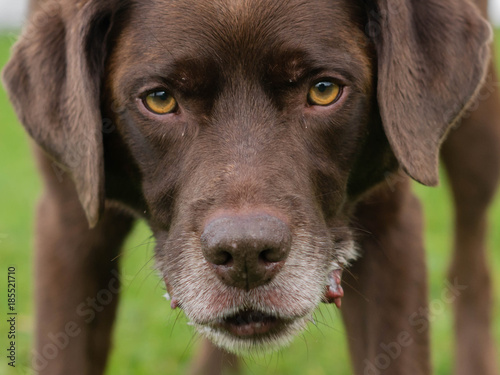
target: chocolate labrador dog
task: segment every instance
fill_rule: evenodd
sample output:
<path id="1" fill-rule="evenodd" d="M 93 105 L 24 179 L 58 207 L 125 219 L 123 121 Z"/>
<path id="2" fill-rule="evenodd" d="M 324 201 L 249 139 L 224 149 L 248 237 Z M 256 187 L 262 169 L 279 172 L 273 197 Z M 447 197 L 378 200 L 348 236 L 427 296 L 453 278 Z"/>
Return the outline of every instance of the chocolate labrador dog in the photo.
<path id="1" fill-rule="evenodd" d="M 449 282 L 456 287 L 456 374 L 498 375 L 490 326 L 491 288 L 484 247 L 487 208 L 494 195 L 500 172 L 500 118 L 495 74 L 489 60 L 490 28 L 485 20 L 486 1 L 474 4 L 467 0 L 213 0 L 48 0 L 32 3 L 31 17 L 2 76 L 21 122 L 38 145 L 37 153 L 46 188 L 39 206 L 36 248 L 36 348 L 35 369 L 41 374 L 103 374 L 116 307 L 116 297 L 91 320 L 77 307 L 88 298 L 118 287 L 115 258 L 135 218 L 145 219 L 155 235 L 157 268 L 163 276 L 173 308 L 180 307 L 199 332 L 209 340 L 194 371 L 220 373 L 240 354 L 283 347 L 302 331 L 321 301 L 341 305 L 356 374 L 430 374 L 427 287 L 420 206 L 410 189 L 410 178 L 426 185 L 437 185 L 440 152 L 452 184 L 456 207 L 456 246 Z M 62 332 L 72 339 L 53 357 L 53 336 Z M 399 343 L 398 355 L 389 356 L 380 345 L 391 342 Z"/>

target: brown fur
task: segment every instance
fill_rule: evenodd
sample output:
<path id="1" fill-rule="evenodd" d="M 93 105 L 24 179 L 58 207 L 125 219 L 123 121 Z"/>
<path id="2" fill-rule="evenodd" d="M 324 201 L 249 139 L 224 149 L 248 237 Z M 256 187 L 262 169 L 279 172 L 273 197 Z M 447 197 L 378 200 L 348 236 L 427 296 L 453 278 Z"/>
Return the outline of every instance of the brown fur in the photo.
<path id="1" fill-rule="evenodd" d="M 80 302 L 106 288 L 117 279 L 111 262 L 136 216 L 147 220 L 157 238 L 156 258 L 170 294 L 196 326 L 219 345 L 235 352 L 284 344 L 301 329 L 323 297 L 330 272 L 352 265 L 344 285 L 346 292 L 343 309 L 356 374 L 363 374 L 379 353 L 379 343 L 392 341 L 405 331 L 414 343 L 385 369 L 386 374 L 430 374 L 428 330 L 412 314 L 428 304 L 420 208 L 401 169 L 417 181 L 435 186 L 440 146 L 452 126 L 457 127 L 442 150 L 457 202 L 457 245 L 450 277 L 465 280 L 471 288 L 457 300 L 457 374 L 497 374 L 490 330 L 490 285 L 484 252 L 485 213 L 497 187 L 500 171 L 498 108 L 493 69 L 487 74 L 490 28 L 470 1 L 257 0 L 251 6 L 237 1 L 158 1 L 50 0 L 34 3 L 31 18 L 4 72 L 4 81 L 20 120 L 42 150 L 38 154 L 47 189 L 40 205 L 37 247 L 37 349 L 49 343 L 48 333 L 62 331 L 66 322 L 73 321 L 84 329 L 63 354 L 38 369 L 41 374 L 99 374 L 104 371 L 117 298 L 89 324 L 76 310 Z M 248 243 L 248 219 L 255 225 L 257 219 L 292 235 L 284 257 L 247 268 L 222 264 L 208 258 L 203 236 L 232 242 L 245 263 L 254 255 Z M 206 328 L 245 309 L 258 311 L 290 323 L 273 338 L 238 339 Z M 141 95 L 160 86 L 168 88 L 180 104 L 176 114 L 153 116 L 142 104 Z M 339 101 L 327 107 L 311 106 L 306 99 L 309 86 L 328 77 L 344 87 Z M 234 356 L 208 345 L 193 371 L 221 373 L 226 362 L 237 368 Z M 232 218 L 243 235 L 209 229 Z M 471 101 L 483 84 L 493 88 L 486 100 Z M 280 247 L 283 241 L 255 231 L 259 245 L 272 241 Z M 354 242 L 358 243 L 360 259 L 356 261 Z"/>

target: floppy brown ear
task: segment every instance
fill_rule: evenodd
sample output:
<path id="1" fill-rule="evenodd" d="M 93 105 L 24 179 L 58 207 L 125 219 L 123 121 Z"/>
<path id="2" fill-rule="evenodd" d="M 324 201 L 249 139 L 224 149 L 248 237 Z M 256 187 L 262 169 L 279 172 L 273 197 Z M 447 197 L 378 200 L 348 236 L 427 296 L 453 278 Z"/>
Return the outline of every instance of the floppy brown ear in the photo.
<path id="1" fill-rule="evenodd" d="M 95 226 L 104 205 L 104 175 L 100 104 L 100 92 L 106 48 L 106 41 L 116 6 L 114 1 L 104 0 L 80 2 L 71 9 L 67 6 L 70 2 L 45 2 L 43 7 L 36 10 L 31 16 L 23 33 L 14 47 L 11 58 L 3 72 L 3 81 L 19 118 L 29 134 L 57 164 L 68 171 L 74 181 L 79 197 L 91 227 Z"/>
<path id="2" fill-rule="evenodd" d="M 489 56 L 490 27 L 469 0 L 367 0 L 369 20 L 368 31 L 375 44 L 378 61 L 378 101 L 385 132 L 394 153 L 403 169 L 414 179 L 426 185 L 436 185 L 438 181 L 438 163 L 439 149 L 450 127 L 457 119 L 481 85 L 484 77 Z"/>

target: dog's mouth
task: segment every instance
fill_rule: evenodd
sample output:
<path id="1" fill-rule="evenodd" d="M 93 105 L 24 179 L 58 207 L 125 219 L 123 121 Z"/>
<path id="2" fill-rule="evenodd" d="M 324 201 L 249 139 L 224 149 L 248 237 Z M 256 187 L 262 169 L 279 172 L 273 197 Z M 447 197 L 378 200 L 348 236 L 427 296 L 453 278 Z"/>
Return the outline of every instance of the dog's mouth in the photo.
<path id="1" fill-rule="evenodd" d="M 196 327 L 200 333 L 211 340 L 217 345 L 239 354 L 251 353 L 257 350 L 276 350 L 289 344 L 297 334 L 305 328 L 308 321 L 312 321 L 313 309 L 306 311 L 290 311 L 279 304 L 271 305 L 262 301 L 241 301 L 241 305 L 223 308 L 217 313 L 217 317 L 213 317 L 205 320 L 195 319 L 189 324 Z M 344 293 L 341 285 L 342 271 L 339 267 L 329 272 L 325 285 L 324 293 L 321 298 L 321 302 L 334 304 L 340 308 L 342 298 Z M 172 309 L 179 307 L 183 309 L 183 303 L 175 297 L 170 300 Z M 171 288 L 166 279 L 167 289 Z M 170 298 L 168 292 L 165 297 Z"/>
<path id="2" fill-rule="evenodd" d="M 256 310 L 243 310 L 219 320 L 211 326 L 217 330 L 218 330 L 228 333 L 233 336 L 242 339 L 253 339 L 276 334 L 281 331 L 290 322 L 288 319 L 284 319 Z"/>
<path id="3" fill-rule="evenodd" d="M 251 354 L 256 352 L 278 350 L 290 344 L 297 333 L 303 330 L 309 320 L 308 316 L 302 317 L 282 317 L 274 314 L 252 309 L 243 309 L 208 324 L 195 324 L 199 332 L 218 346 L 224 348 L 229 351 L 241 355 Z"/>

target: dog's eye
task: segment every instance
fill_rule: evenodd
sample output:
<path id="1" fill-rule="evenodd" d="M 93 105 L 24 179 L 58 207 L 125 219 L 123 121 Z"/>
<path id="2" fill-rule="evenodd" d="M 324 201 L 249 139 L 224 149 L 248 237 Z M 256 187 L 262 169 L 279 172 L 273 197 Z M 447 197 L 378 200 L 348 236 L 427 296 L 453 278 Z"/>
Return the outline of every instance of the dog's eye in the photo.
<path id="1" fill-rule="evenodd" d="M 308 96 L 308 100 L 309 104 L 314 105 L 323 106 L 327 106 L 334 103 L 340 96 L 341 92 L 341 87 L 333 82 L 327 81 L 321 81 L 312 86 L 309 91 Z"/>
<path id="2" fill-rule="evenodd" d="M 156 114 L 162 115 L 167 114 L 174 112 L 177 108 L 177 102 L 174 97 L 167 92 L 162 90 L 150 93 L 143 99 L 144 104 L 148 110 Z"/>

